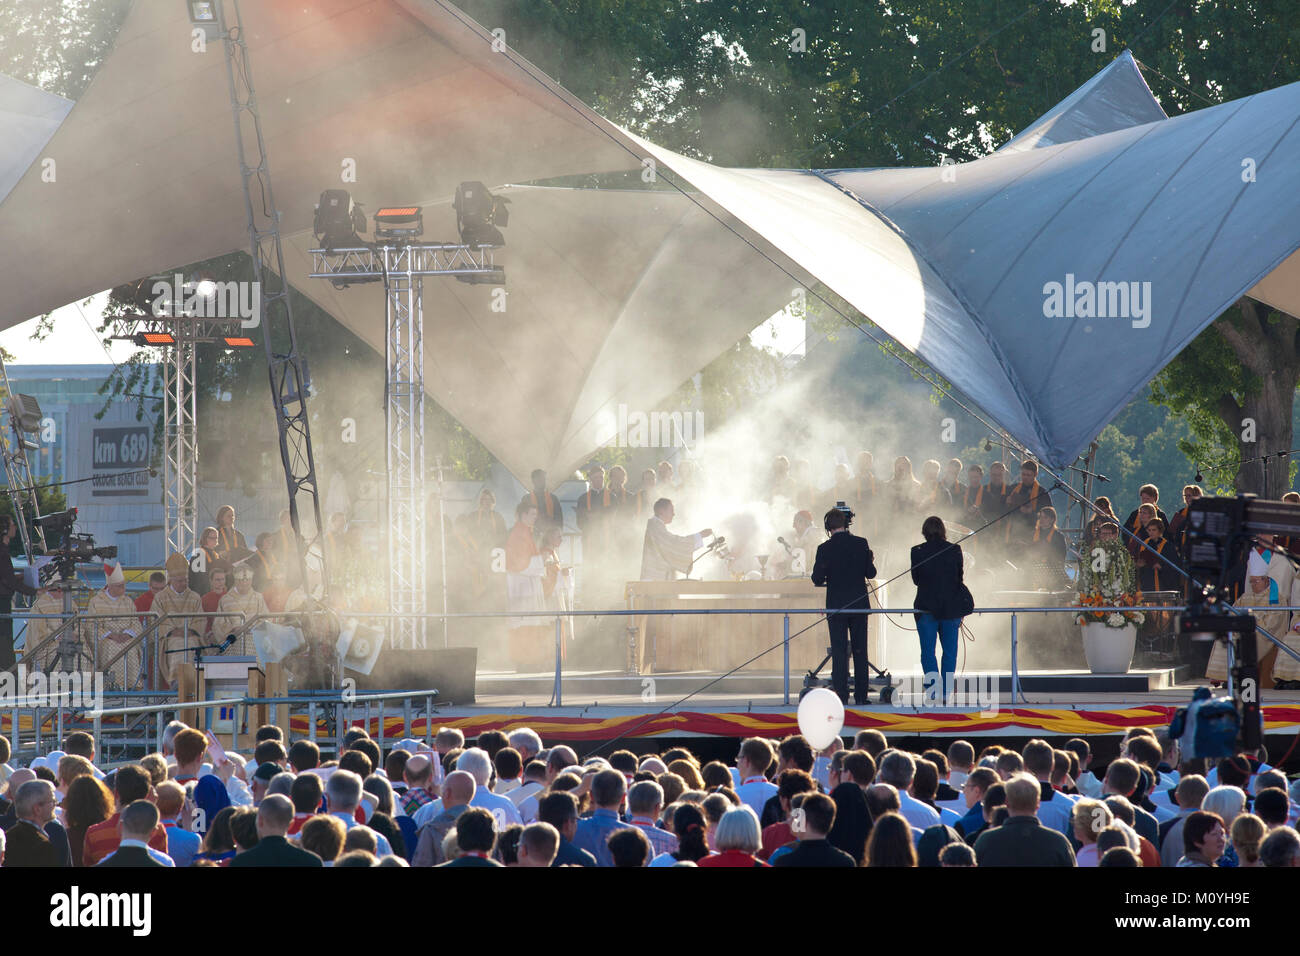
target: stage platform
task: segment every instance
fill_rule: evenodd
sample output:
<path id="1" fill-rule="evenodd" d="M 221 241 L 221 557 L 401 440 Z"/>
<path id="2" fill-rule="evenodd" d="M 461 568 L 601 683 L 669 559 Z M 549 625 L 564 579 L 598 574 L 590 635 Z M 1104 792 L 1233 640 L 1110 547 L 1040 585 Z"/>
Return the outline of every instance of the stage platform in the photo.
<path id="1" fill-rule="evenodd" d="M 561 706 L 550 705 L 555 675 L 479 672 L 474 705 L 439 704 L 435 724 L 460 728 L 468 738 L 486 730 L 530 726 L 548 742 L 595 742 L 623 738 L 646 745 L 650 738 L 738 738 L 748 736 L 780 737 L 797 731 L 797 706 L 803 675 L 791 675 L 790 705 L 783 703 L 782 674 L 746 674 L 723 677 L 705 672 L 685 672 L 641 677 L 605 671 L 575 671 L 564 675 Z M 1134 671 L 1124 675 L 1095 675 L 1061 671 L 1021 671 L 1022 701 L 1011 701 L 1009 672 L 987 675 L 999 684 L 999 691 L 986 697 L 987 707 L 934 708 L 902 694 L 891 704 L 880 704 L 874 681 L 872 704 L 846 707 L 845 737 L 864 729 L 878 729 L 890 736 L 941 738 L 1121 735 L 1130 726 L 1167 727 L 1177 708 L 1186 705 L 1197 685 L 1183 668 Z M 1266 735 L 1294 735 L 1300 728 L 1300 691 L 1265 691 L 1263 708 Z M 385 736 L 402 737 L 401 717 L 385 714 Z M 380 731 L 377 713 L 360 720 L 374 736 Z M 905 686 L 920 675 L 893 674 L 895 682 Z M 413 729 L 423 732 L 423 720 Z"/>

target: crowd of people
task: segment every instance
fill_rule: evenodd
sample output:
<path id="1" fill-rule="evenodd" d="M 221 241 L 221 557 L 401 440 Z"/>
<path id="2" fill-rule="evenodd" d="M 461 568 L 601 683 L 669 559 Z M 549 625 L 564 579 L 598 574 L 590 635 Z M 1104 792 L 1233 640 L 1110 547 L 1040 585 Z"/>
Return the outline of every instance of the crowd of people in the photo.
<path id="1" fill-rule="evenodd" d="M 1125 732 L 1118 757 L 1097 768 L 1089 741 L 1075 737 L 1058 749 L 1038 738 L 1019 749 L 954 740 L 946 749 L 912 753 L 871 729 L 816 753 L 803 736 L 743 739 L 732 762 L 702 761 L 684 745 L 638 756 L 626 748 L 583 760 L 566 744 L 549 747 L 530 729 L 482 732 L 471 744 L 454 728 L 439 729 L 432 745 L 406 738 L 386 749 L 359 727 L 348 730 L 336 759 L 325 760 L 312 740 L 287 741 L 279 726 L 260 727 L 252 757 L 208 750 L 206 735 L 175 721 L 163 733 L 162 750 L 105 772 L 96 765 L 96 740 L 80 730 L 24 768 L 11 768 L 8 741 L 0 736 L 0 858 L 2 866 L 264 866 L 927 867 L 1011 866 L 1208 867 L 1300 866 L 1300 835 L 1296 831 L 1300 788 L 1254 753 L 1214 760 L 1180 759 L 1176 743 L 1141 727 Z"/>

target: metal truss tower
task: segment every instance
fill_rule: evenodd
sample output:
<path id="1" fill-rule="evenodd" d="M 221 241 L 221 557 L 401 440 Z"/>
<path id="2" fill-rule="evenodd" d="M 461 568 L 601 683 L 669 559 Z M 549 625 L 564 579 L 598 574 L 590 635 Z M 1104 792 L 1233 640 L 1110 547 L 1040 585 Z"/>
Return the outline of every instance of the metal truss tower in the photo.
<path id="1" fill-rule="evenodd" d="M 391 612 L 398 615 L 421 615 L 427 611 L 427 538 L 425 465 L 422 279 L 428 276 L 474 276 L 474 281 L 500 283 L 504 272 L 493 263 L 493 247 L 435 244 L 400 244 L 328 250 L 313 249 L 312 278 L 330 278 L 336 285 L 383 279 L 386 296 L 386 359 L 385 412 L 387 439 L 388 593 Z M 427 648 L 425 620 L 397 616 L 389 631 L 391 647 L 403 649 Z M 443 606 L 446 611 L 445 556 L 443 564 Z M 438 514 L 441 528 L 441 497 Z"/>
<path id="2" fill-rule="evenodd" d="M 306 552 L 312 553 L 313 567 L 319 569 L 321 587 L 328 593 L 329 581 L 323 538 L 325 532 L 310 433 L 305 369 L 298 346 L 280 236 L 280 215 L 274 201 L 265 146 L 238 0 L 230 0 L 234 13 L 234 24 L 228 23 L 222 3 L 215 3 L 224 47 L 255 281 L 258 289 L 262 329 L 292 525 L 305 547 L 300 548 L 298 559 L 306 586 Z M 300 518 L 305 498 L 314 524 L 309 535 L 304 534 Z M 252 126 L 252 156 L 245 138 L 245 122 Z M 252 182 L 256 181 L 260 203 L 253 203 Z"/>
<path id="3" fill-rule="evenodd" d="M 176 344 L 164 350 L 163 372 L 164 396 L 164 526 L 165 546 L 169 554 L 173 552 L 188 556 L 196 545 L 198 444 L 196 423 L 197 391 L 195 323 L 182 320 L 172 323 Z"/>
<path id="4" fill-rule="evenodd" d="M 3 463 L 15 519 L 29 565 L 33 558 L 32 534 L 28 527 L 26 510 L 30 509 L 32 519 L 40 515 L 34 480 L 27 455 L 26 441 L 22 430 L 11 412 L 11 435 L 7 436 L 0 432 L 0 442 L 2 446 Z M 3 377 L 4 399 L 7 404 L 13 396 L 3 358 L 0 356 L 0 373 Z M 46 550 L 43 530 L 38 526 L 32 526 L 42 552 Z"/>

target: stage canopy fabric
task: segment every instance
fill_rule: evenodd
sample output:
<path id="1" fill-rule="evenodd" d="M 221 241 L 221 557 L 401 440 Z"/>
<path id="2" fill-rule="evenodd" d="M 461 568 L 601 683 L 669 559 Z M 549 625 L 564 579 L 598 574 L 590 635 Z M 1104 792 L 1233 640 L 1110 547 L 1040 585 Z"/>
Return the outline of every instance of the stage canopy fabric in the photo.
<path id="1" fill-rule="evenodd" d="M 40 152 L 56 131 L 73 106 L 72 102 L 60 96 L 48 93 L 9 77 L 0 74 L 0 145 L 0 201 L 4 198 L 39 156 Z M 57 166 L 52 173 L 57 177 Z"/>
<path id="2" fill-rule="evenodd" d="M 263 0 L 242 7 L 285 243 L 288 279 L 376 349 L 384 340 L 383 298 L 375 285 L 340 290 L 308 277 L 312 206 L 322 189 L 343 185 L 372 212 L 378 203 L 424 203 L 428 238 L 453 236 L 449 198 L 460 180 L 482 180 L 492 187 L 656 164 L 662 189 L 635 191 L 510 188 L 511 220 L 506 232 L 507 310 L 494 312 L 491 287 L 425 282 L 426 389 L 518 476 L 538 467 L 564 474 L 613 434 L 619 405 L 645 411 L 792 298 L 794 287 L 822 281 L 934 368 L 1051 466 L 1067 464 L 1162 366 L 1235 299 L 1246 293 L 1300 315 L 1300 83 L 1166 120 L 1128 56 L 1121 57 L 995 154 L 957 167 L 823 171 L 721 169 L 648 144 L 595 115 L 511 49 L 495 52 L 491 33 L 444 0 Z M 137 0 L 99 74 L 39 154 L 58 160 L 58 184 L 43 183 L 35 161 L 0 206 L 1 328 L 124 281 L 247 246 L 221 45 L 194 53 L 182 3 Z M 339 181 L 355 165 L 356 182 Z"/>

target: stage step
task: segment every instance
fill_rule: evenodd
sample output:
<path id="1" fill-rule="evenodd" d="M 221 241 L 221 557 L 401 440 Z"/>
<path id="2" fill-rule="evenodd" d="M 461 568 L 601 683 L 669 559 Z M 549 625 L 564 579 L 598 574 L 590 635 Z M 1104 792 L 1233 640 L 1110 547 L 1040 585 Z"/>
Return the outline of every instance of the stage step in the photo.
<path id="1" fill-rule="evenodd" d="M 658 700 L 699 691 L 712 680 L 707 694 L 752 694 L 758 696 L 781 696 L 784 681 L 780 672 L 740 673 L 724 677 L 706 672 L 679 672 L 638 676 L 610 671 L 565 673 L 562 688 L 564 696 L 584 700 L 613 696 L 651 695 Z M 1133 670 L 1125 674 L 1100 675 L 1062 670 L 1021 670 L 1019 675 L 1022 692 L 1029 693 L 1140 694 L 1155 690 L 1170 689 L 1191 678 L 1192 668 L 1184 664 L 1175 667 Z M 476 694 L 530 697 L 552 694 L 554 673 L 480 672 L 476 682 Z M 1000 693 L 1009 694 L 1011 689 L 1010 672 L 994 672 L 998 680 Z M 894 684 L 909 687 L 919 674 L 894 673 Z M 791 673 L 791 696 L 801 691 L 804 673 Z M 818 675 L 829 680 L 830 672 L 827 667 Z M 873 689 L 881 683 L 873 679 Z"/>

